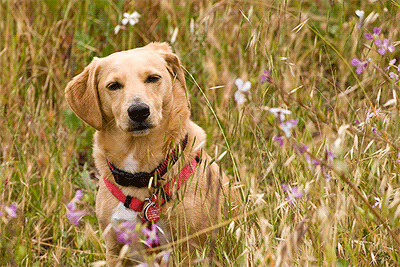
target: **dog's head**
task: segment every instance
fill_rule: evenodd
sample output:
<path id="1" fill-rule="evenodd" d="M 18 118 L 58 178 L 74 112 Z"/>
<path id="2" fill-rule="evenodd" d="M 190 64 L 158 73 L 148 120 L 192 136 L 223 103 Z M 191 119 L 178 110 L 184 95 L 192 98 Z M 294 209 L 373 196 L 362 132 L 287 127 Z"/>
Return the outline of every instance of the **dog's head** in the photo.
<path id="1" fill-rule="evenodd" d="M 188 99 L 185 92 L 186 86 L 184 75 L 178 58 L 172 52 L 170 47 L 165 43 L 152 43 L 144 47 L 115 53 L 103 58 L 96 58 L 78 75 L 67 85 L 65 92 L 67 101 L 72 110 L 84 121 L 97 130 L 101 130 L 108 124 L 116 125 L 121 131 L 137 136 L 148 134 L 154 128 L 161 127 L 164 118 L 171 112 L 187 111 L 182 114 L 173 114 L 177 116 L 189 117 Z M 181 103 L 181 107 L 173 107 L 174 103 Z"/>

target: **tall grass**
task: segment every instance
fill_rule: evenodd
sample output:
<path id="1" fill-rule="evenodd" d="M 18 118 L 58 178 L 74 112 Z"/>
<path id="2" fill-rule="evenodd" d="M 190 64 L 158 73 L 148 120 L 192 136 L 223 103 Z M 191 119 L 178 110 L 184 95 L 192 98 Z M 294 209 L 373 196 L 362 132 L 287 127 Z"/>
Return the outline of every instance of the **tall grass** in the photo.
<path id="1" fill-rule="evenodd" d="M 208 138 L 207 150 L 220 164 L 241 192 L 244 202 L 243 211 L 239 218 L 225 218 L 218 240 L 197 253 L 198 266 L 399 266 L 400 203 L 399 174 L 399 83 L 389 76 L 385 69 L 393 58 L 400 60 L 398 48 L 381 56 L 375 44 L 364 37 L 364 33 L 372 33 L 374 26 L 382 29 L 380 36 L 398 44 L 400 14 L 398 1 L 288 1 L 227 0 L 223 1 L 111 1 L 101 0 L 21 1 L 3 0 L 0 4 L 0 213 L 0 266 L 86 266 L 92 263 L 102 264 L 105 259 L 105 247 L 93 211 L 97 178 L 91 154 L 92 129 L 78 120 L 68 108 L 64 99 L 64 89 L 68 81 L 85 67 L 94 56 L 102 57 L 114 52 L 144 45 L 151 41 L 169 41 L 177 30 L 176 38 L 172 45 L 186 70 L 188 89 L 191 98 L 193 119 L 206 130 Z M 78 187 L 85 192 L 86 209 L 93 215 L 84 218 L 76 228 L 65 217 L 67 204 Z M 285 136 L 280 123 L 269 110 L 272 106 L 291 110 L 286 119 L 299 119 L 289 139 Z M 239 77 L 252 83 L 246 102 L 239 106 L 233 98 L 237 88 L 234 82 Z M 114 33 L 114 27 L 120 23 L 124 13 L 137 10 L 141 15 L 139 23 Z M 360 75 L 350 63 L 353 58 L 370 59 L 368 66 Z M 9 218 L 4 207 L 17 202 L 17 218 Z M 261 84 L 260 77 L 266 70 L 271 71 L 269 82 Z M 360 28 L 357 9 L 366 12 Z M 380 15 L 374 20 L 366 17 L 373 12 Z M 292 197 L 295 186 L 302 197 Z M 281 147 L 276 138 L 283 135 L 284 142 Z M 306 144 L 307 152 L 295 148 Z M 221 160 L 220 154 L 229 151 Z M 328 152 L 336 155 L 329 159 Z"/>

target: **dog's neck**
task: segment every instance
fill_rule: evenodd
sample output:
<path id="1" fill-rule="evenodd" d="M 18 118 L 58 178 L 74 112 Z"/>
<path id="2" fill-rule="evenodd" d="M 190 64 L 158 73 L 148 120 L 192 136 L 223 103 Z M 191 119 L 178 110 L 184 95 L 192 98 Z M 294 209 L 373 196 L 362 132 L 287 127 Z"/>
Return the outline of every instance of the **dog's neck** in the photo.
<path id="1" fill-rule="evenodd" d="M 96 133 L 96 144 L 100 149 L 105 159 L 107 159 L 123 170 L 130 172 L 136 172 L 140 171 L 149 172 L 162 161 L 171 150 L 187 135 L 182 131 L 173 135 L 168 133 L 164 135 L 157 134 L 150 132 L 149 135 L 137 137 L 121 132 L 103 130 Z"/>

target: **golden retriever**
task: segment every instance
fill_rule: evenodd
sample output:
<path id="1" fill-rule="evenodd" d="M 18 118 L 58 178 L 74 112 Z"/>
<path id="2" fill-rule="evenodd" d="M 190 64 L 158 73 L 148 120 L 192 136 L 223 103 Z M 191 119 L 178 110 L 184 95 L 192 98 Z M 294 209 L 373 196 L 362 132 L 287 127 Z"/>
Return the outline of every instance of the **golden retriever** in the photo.
<path id="1" fill-rule="evenodd" d="M 126 220 L 138 223 L 146 222 L 143 212 L 133 210 L 125 203 L 128 197 L 121 200 L 115 196 L 106 184 L 110 184 L 124 195 L 146 204 L 146 199 L 152 196 L 155 191 L 170 183 L 170 194 L 159 206 L 160 220 L 156 222 L 160 230 L 160 246 L 193 234 L 197 238 L 192 238 L 182 246 L 186 255 L 193 252 L 195 248 L 201 248 L 206 240 L 206 235 L 195 235 L 198 231 L 217 224 L 221 217 L 221 205 L 227 203 L 227 196 L 231 193 L 228 179 L 219 168 L 203 150 L 206 136 L 203 130 L 190 119 L 190 108 L 184 74 L 178 58 L 166 43 L 151 43 L 144 47 L 115 53 L 103 58 L 95 57 L 89 65 L 67 85 L 65 92 L 67 101 L 72 110 L 85 122 L 95 128 L 93 155 L 100 177 L 99 188 L 96 200 L 96 214 L 105 239 L 107 252 L 106 258 L 108 266 L 115 266 L 122 263 L 118 257 L 122 246 L 117 240 L 115 231 L 105 229 L 112 223 Z M 151 172 L 174 152 L 177 161 L 168 163 L 168 169 L 162 178 Z M 125 173 L 140 174 L 131 180 L 117 181 L 117 177 L 111 172 L 113 168 Z M 176 181 L 183 169 L 188 166 L 192 169 L 185 181 L 179 185 Z M 144 187 L 136 185 L 135 179 L 144 173 L 149 179 Z M 141 257 L 137 255 L 133 257 L 140 261 Z M 187 260 L 185 265 L 190 264 Z"/>

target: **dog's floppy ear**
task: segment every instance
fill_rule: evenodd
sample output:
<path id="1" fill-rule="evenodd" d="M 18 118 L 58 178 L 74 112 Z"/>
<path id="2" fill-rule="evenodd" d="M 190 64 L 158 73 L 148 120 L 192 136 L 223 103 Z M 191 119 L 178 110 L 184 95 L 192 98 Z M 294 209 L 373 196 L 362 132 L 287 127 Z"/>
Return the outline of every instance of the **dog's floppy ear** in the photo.
<path id="1" fill-rule="evenodd" d="M 77 115 L 81 119 L 88 124 L 97 130 L 101 130 L 103 126 L 103 118 L 101 110 L 100 105 L 97 88 L 97 82 L 98 62 L 99 60 L 96 56 L 92 61 L 83 71 L 83 72 L 73 78 L 68 84 L 65 90 L 65 95 L 67 102 L 71 108 Z"/>
<path id="2" fill-rule="evenodd" d="M 184 89 L 186 89 L 186 83 L 184 74 L 182 69 L 181 66 L 179 58 L 174 54 L 173 53 L 171 48 L 169 44 L 165 42 L 162 43 L 158 42 L 154 42 L 149 44 L 145 47 L 159 52 L 162 54 L 168 65 L 167 66 L 168 70 L 173 78 L 178 80 L 180 82 Z"/>

